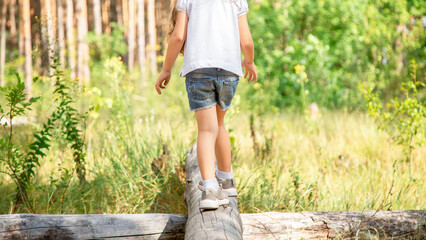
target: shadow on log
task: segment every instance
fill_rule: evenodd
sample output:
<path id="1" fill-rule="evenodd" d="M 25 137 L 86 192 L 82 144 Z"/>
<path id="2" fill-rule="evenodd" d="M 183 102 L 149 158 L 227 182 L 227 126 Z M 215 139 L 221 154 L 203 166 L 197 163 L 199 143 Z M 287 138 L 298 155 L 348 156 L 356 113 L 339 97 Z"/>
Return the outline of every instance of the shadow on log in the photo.
<path id="1" fill-rule="evenodd" d="M 217 210 L 200 212 L 198 207 L 201 191 L 194 190 L 200 179 L 196 156 L 196 149 L 194 145 L 187 153 L 187 188 L 185 192 L 185 199 L 188 205 L 188 215 L 178 214 L 119 214 L 67 215 L 48 215 L 24 214 L 0 215 L 0 240 L 30 239 L 34 240 L 55 239 L 67 240 L 82 239 L 185 239 L 241 239 L 241 235 L 245 240 L 258 239 L 324 239 L 328 238 L 343 239 L 353 238 L 364 239 L 426 239 L 426 210 L 389 211 L 337 212 L 299 212 L 295 213 L 275 212 L 248 214 L 238 214 L 237 200 L 233 198 L 227 208 L 221 207 Z"/>

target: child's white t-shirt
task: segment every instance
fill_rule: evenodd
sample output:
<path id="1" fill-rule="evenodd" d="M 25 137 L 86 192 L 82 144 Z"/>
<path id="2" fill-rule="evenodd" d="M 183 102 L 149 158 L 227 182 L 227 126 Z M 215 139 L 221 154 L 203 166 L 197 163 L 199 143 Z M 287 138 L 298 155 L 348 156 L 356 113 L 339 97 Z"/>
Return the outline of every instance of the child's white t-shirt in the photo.
<path id="1" fill-rule="evenodd" d="M 185 44 L 184 59 L 180 76 L 184 76 L 188 73 L 199 68 L 213 67 L 220 68 L 230 71 L 240 76 L 243 76 L 241 64 L 241 55 L 240 40 L 238 22 L 238 17 L 248 12 L 248 7 L 247 0 L 178 0 L 176 6 L 178 11 L 185 12 L 188 16 L 187 36 Z"/>

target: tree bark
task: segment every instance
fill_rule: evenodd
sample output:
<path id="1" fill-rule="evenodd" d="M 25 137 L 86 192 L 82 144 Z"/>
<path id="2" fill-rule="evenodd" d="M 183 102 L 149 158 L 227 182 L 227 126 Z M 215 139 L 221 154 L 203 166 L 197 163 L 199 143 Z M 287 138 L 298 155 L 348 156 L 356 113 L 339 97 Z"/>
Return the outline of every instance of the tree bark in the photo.
<path id="1" fill-rule="evenodd" d="M 119 26 L 123 26 L 123 18 L 122 7 L 121 0 L 113 0 L 114 2 L 116 13 L 117 19 L 117 23 Z"/>
<path id="2" fill-rule="evenodd" d="M 133 72 L 135 53 L 134 54 L 135 48 L 135 0 L 129 0 L 128 4 L 129 10 L 129 15 L 128 34 L 128 68 L 130 72 Z"/>
<path id="3" fill-rule="evenodd" d="M 1 20 L 0 35 L 0 86 L 4 86 L 5 82 L 4 73 L 5 69 L 6 51 L 6 18 L 8 1 L 7 0 L 3 0 L 2 2 L 1 9 L 1 17 L 0 22 Z"/>
<path id="4" fill-rule="evenodd" d="M 83 81 L 88 84 L 90 81 L 90 72 L 88 64 L 89 60 L 89 55 L 88 51 L 89 51 L 87 43 L 85 42 L 85 38 L 87 35 L 88 30 L 87 15 L 87 4 L 86 0 L 78 0 L 76 5 L 77 25 L 77 63 L 76 70 L 77 78 L 79 78 L 79 85 L 83 85 Z"/>
<path id="5" fill-rule="evenodd" d="M 216 210 L 212 211 L 206 210 L 200 211 L 199 206 L 202 192 L 198 189 L 198 185 L 201 180 L 201 176 L 197 160 L 197 149 L 195 143 L 188 152 L 186 159 L 186 184 L 184 196 L 186 204 L 188 208 L 188 219 L 185 228 L 185 239 L 191 239 L 195 240 L 200 239 L 221 239 L 238 240 L 242 239 L 243 230 L 242 221 L 238 209 L 238 200 L 234 197 L 229 197 L 230 204 L 226 207 L 221 206 Z"/>
<path id="6" fill-rule="evenodd" d="M 140 73 L 141 81 L 141 85 L 144 86 L 145 84 L 145 80 L 144 82 L 145 76 L 145 54 L 146 56 L 145 49 L 145 12 L 144 14 L 145 9 L 144 4 L 144 0 L 138 0 L 138 19 L 137 23 L 138 39 L 138 60 Z"/>
<path id="7" fill-rule="evenodd" d="M 244 240 L 267 239 L 390 239 L 426 239 L 426 228 L 425 223 L 426 211 L 422 210 L 404 211 L 393 211 L 331 212 L 297 212 L 293 213 L 279 212 L 271 212 L 248 214 L 241 214 L 244 232 L 243 236 Z M 185 229 L 185 222 L 188 228 L 187 215 L 181 214 L 99 214 L 65 215 L 11 214 L 13 215 L 0 215 L 0 239 L 6 240 L 23 239 L 111 239 L 184 239 Z M 204 223 L 202 221 L 191 226 L 196 227 Z M 223 239 L 232 239 L 230 235 Z M 209 239 L 205 236 L 198 239 Z M 212 229 L 203 229 L 207 232 Z M 220 227 L 217 223 L 214 227 Z M 221 239 L 223 238 L 209 238 L 213 239 Z"/>
<path id="8" fill-rule="evenodd" d="M 30 0 L 22 0 L 23 2 L 22 6 L 23 8 L 23 12 L 22 10 L 23 16 L 22 16 L 24 23 L 24 27 L 23 31 L 25 43 L 25 85 L 27 94 L 26 99 L 27 97 L 27 100 L 31 98 L 32 92 L 32 55 L 31 34 L 31 29 L 30 8 Z"/>
<path id="9" fill-rule="evenodd" d="M 372 210 L 368 211 L 338 212 L 297 212 L 293 213 L 271 212 L 251 214 L 241 214 L 244 227 L 244 240 L 271 238 L 276 239 L 372 239 L 425 239 L 426 235 L 426 227 L 425 223 L 426 211 L 422 210 L 377 211 Z"/>
<path id="10" fill-rule="evenodd" d="M 156 30 L 155 9 L 155 0 L 148 0 L 148 4 L 147 8 L 148 14 L 148 27 L 149 43 L 148 47 L 150 64 L 151 66 L 151 72 L 152 76 L 157 74 L 156 49 Z"/>
<path id="11" fill-rule="evenodd" d="M 10 25 L 9 38 L 9 42 L 11 46 L 12 49 L 16 47 L 16 0 L 9 0 L 9 7 Z"/>
<path id="12" fill-rule="evenodd" d="M 76 75 L 75 57 L 75 50 L 74 27 L 74 17 L 73 4 L 73 0 L 66 0 L 66 12 L 67 10 L 66 17 L 66 31 L 67 39 L 68 59 L 68 66 L 70 67 L 71 71 L 71 76 L 70 74 L 71 79 L 75 79 Z"/>
<path id="13" fill-rule="evenodd" d="M 66 240 L 87 239 L 151 239 L 183 239 L 186 216 L 178 214 L 98 214 L 72 215 L 48 215 L 26 214 L 15 214 L 11 215 L 0 215 L 0 239 L 4 240 L 27 239 L 62 239 Z"/>
<path id="14" fill-rule="evenodd" d="M 105 0 L 103 1 L 102 2 L 102 23 L 104 28 L 104 32 L 109 34 L 111 32 L 110 21 L 110 8 L 111 4 L 110 0 Z"/>
<path id="15" fill-rule="evenodd" d="M 44 58 L 44 62 L 48 65 L 44 66 L 48 69 L 48 75 L 53 75 L 54 69 L 50 67 L 52 63 L 53 58 L 55 54 L 55 35 L 53 23 L 52 4 L 52 0 L 41 0 L 41 20 L 42 38 L 44 53 Z M 53 85 L 53 80 L 52 83 Z"/>
<path id="16" fill-rule="evenodd" d="M 57 26 L 58 32 L 58 45 L 59 61 L 62 67 L 66 66 L 65 65 L 65 38 L 64 23 L 64 19 L 63 0 L 57 0 L 57 22 L 58 28 Z"/>
<path id="17" fill-rule="evenodd" d="M 121 0 L 122 6 L 121 11 L 122 9 L 122 16 L 123 24 L 125 27 L 124 33 L 127 38 L 128 31 L 129 15 L 129 11 L 128 0 Z"/>
<path id="18" fill-rule="evenodd" d="M 97 35 L 101 35 L 102 33 L 102 21 L 101 8 L 101 4 L 100 0 L 93 0 L 93 8 L 94 24 L 94 28 L 95 32 Z"/>
<path id="19" fill-rule="evenodd" d="M 18 2 L 19 8 L 18 10 L 19 14 L 19 44 L 18 42 L 19 54 L 20 56 L 24 55 L 25 49 L 24 51 L 25 45 L 25 41 L 23 32 L 24 30 L 23 9 L 22 4 L 23 6 L 23 2 L 19 0 Z"/>

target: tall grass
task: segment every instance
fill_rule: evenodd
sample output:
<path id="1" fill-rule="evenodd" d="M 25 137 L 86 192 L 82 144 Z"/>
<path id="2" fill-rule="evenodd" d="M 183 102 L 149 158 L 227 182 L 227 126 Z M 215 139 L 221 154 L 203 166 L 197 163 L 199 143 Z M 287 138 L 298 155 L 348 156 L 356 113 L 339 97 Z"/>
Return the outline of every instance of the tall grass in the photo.
<path id="1" fill-rule="evenodd" d="M 330 111 L 322 110 L 322 117 L 312 121 L 303 116 L 282 110 L 260 115 L 256 115 L 246 103 L 248 89 L 254 87 L 241 79 L 233 105 L 228 112 L 225 125 L 229 128 L 233 150 L 233 165 L 239 193 L 240 212 L 282 211 L 314 211 L 388 209 L 425 209 L 425 164 L 426 148 L 417 149 L 413 155 L 413 171 L 411 177 L 408 172 L 409 165 L 399 147 L 391 142 L 385 133 L 378 131 L 373 121 L 365 114 L 360 112 Z M 147 86 L 141 86 L 136 75 L 97 72 L 98 79 L 93 79 L 92 87 L 86 89 L 80 102 L 82 108 L 98 104 L 97 111 L 91 114 L 85 131 L 87 142 L 87 183 L 80 186 L 75 176 L 64 194 L 59 194 L 54 185 L 54 179 L 60 178 L 62 168 L 72 168 L 71 154 L 67 148 L 55 145 L 42 161 L 37 173 L 35 186 L 30 195 L 35 204 L 37 213 L 142 213 L 151 212 L 186 213 L 183 196 L 185 181 L 184 165 L 187 150 L 196 140 L 197 131 L 194 114 L 189 111 L 183 78 L 177 78 L 179 68 L 176 67 L 171 82 L 160 98 L 154 90 L 154 78 L 149 79 Z M 6 175 L 0 175 L 0 213 L 10 213 L 15 188 L 12 182 Z M 35 87 L 35 94 L 43 94 L 44 98 L 32 114 L 42 120 L 45 112 L 49 112 L 49 94 L 44 94 L 50 83 L 46 82 Z M 21 131 L 19 137 L 25 137 L 29 131 Z M 123 69 L 119 65 L 115 71 L 119 72 Z M 259 149 L 253 147 L 254 138 Z M 254 115 L 252 123 L 250 115 Z"/>

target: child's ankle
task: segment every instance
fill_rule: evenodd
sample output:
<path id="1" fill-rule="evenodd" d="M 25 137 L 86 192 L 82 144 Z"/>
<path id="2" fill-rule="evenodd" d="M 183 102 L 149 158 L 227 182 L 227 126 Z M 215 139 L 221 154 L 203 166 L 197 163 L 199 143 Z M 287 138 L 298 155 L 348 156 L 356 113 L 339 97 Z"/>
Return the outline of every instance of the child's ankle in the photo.
<path id="1" fill-rule="evenodd" d="M 217 190 L 219 187 L 219 185 L 216 178 L 211 178 L 213 179 L 207 179 L 202 181 L 203 183 L 203 189 L 204 191 L 208 188 L 215 190 Z"/>
<path id="2" fill-rule="evenodd" d="M 216 171 L 216 176 L 221 180 L 225 180 L 231 178 L 233 178 L 233 174 L 232 165 L 231 167 L 231 171 L 229 172 L 222 171 L 218 169 Z"/>

